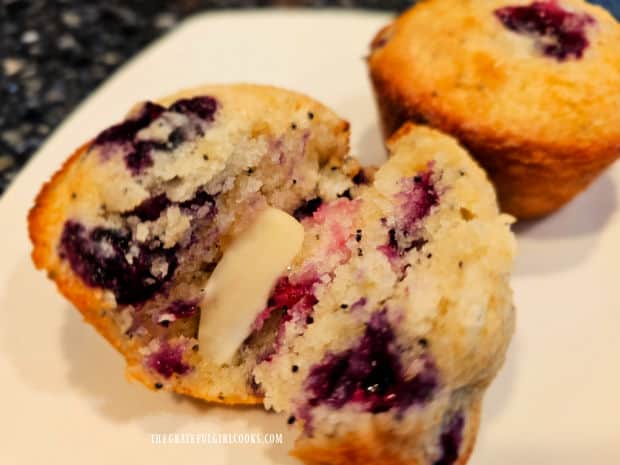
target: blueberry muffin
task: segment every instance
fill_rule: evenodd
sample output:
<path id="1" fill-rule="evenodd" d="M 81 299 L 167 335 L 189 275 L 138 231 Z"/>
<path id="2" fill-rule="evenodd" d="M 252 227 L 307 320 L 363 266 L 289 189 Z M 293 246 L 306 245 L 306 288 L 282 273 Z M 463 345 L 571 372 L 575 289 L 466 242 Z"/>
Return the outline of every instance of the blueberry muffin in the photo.
<path id="1" fill-rule="evenodd" d="M 509 226 L 513 219 L 498 212 L 494 191 L 483 172 L 453 139 L 427 128 L 406 124 L 388 142 L 391 158 L 376 174 L 373 182 L 351 197 L 323 202 L 312 215 L 301 220 L 306 232 L 302 251 L 274 288 L 267 311 L 283 311 L 274 344 L 253 371 L 255 381 L 265 393 L 265 405 L 283 413 L 300 434 L 292 453 L 308 464 L 393 464 L 440 465 L 465 464 L 475 442 L 483 393 L 502 364 L 514 327 L 512 296 L 508 281 L 515 245 Z"/>
<path id="2" fill-rule="evenodd" d="M 427 0 L 416 5 L 378 33 L 372 42 L 368 63 L 385 134 L 392 134 L 406 119 L 430 125 L 457 137 L 487 171 L 495 185 L 502 209 L 520 218 L 534 218 L 553 212 L 589 185 L 620 153 L 620 55 L 616 46 L 620 40 L 620 26 L 604 9 L 579 0 Z"/>
<path id="3" fill-rule="evenodd" d="M 45 270 L 84 315 L 127 359 L 129 375 L 156 389 L 165 389 L 217 402 L 259 404 L 284 413 L 300 434 L 293 453 L 308 464 L 464 464 L 474 444 L 482 395 L 500 367 L 513 330 L 512 296 L 508 281 L 514 250 L 510 216 L 499 214 L 494 192 L 484 173 L 453 139 L 427 128 L 406 124 L 389 142 L 392 157 L 380 170 L 362 169 L 348 154 L 348 125 L 328 109 L 304 96 L 273 88 L 252 86 L 209 86 L 136 106 L 125 121 L 104 131 L 74 154 L 41 191 L 29 219 L 35 265 Z"/>
<path id="4" fill-rule="evenodd" d="M 106 129 L 75 152 L 40 192 L 29 217 L 29 229 L 34 248 L 32 256 L 37 267 L 46 271 L 61 291 L 127 360 L 129 376 L 155 389 L 167 389 L 214 401 L 233 403 L 257 403 L 261 397 L 249 376 L 256 359 L 272 341 L 271 321 L 249 335 L 226 365 L 215 363 L 198 350 L 201 307 L 207 282 L 235 235 L 253 221 L 257 213 L 268 207 L 299 216 L 319 198 L 327 201 L 354 194 L 359 187 L 350 179 L 366 177 L 353 160 L 344 160 L 348 152 L 348 123 L 320 104 L 304 96 L 276 88 L 245 85 L 194 88 L 155 102 L 137 104 L 124 121 Z"/>

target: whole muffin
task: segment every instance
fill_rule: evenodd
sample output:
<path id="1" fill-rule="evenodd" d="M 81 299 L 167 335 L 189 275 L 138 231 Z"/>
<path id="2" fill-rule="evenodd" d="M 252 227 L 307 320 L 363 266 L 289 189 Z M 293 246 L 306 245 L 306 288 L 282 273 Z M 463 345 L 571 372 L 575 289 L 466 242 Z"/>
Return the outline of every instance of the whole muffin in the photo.
<path id="1" fill-rule="evenodd" d="M 462 0 L 426 0 L 413 7 L 377 34 L 372 43 L 368 63 L 385 134 L 389 137 L 406 119 L 429 125 L 456 136 L 488 172 L 497 190 L 501 207 L 519 218 L 536 218 L 556 210 L 585 188 L 620 155 L 620 53 L 617 46 L 620 41 L 620 26 L 604 9 L 579 0 Z"/>
<path id="2" fill-rule="evenodd" d="M 406 124 L 388 142 L 391 158 L 377 172 L 373 182 L 350 197 L 325 202 L 311 215 L 301 220 L 306 232 L 303 249 L 272 293 L 272 311 L 285 308 L 274 347 L 254 369 L 254 378 L 265 394 L 265 405 L 287 413 L 288 420 L 300 433 L 292 454 L 313 465 L 464 465 L 472 450 L 477 434 L 482 397 L 501 366 L 513 331 L 514 313 L 509 279 L 515 246 L 510 227 L 513 218 L 499 213 L 493 189 L 484 172 L 453 139 L 432 129 Z"/>

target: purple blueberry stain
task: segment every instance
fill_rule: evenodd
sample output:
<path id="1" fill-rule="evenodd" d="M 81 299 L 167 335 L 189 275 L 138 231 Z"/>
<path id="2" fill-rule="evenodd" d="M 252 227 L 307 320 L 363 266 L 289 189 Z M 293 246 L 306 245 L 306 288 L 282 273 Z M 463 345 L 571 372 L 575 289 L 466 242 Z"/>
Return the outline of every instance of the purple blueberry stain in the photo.
<path id="1" fill-rule="evenodd" d="M 273 346 L 257 357 L 257 362 L 270 361 L 280 348 L 284 341 L 286 325 L 292 321 L 305 325 L 311 324 L 312 319 L 311 314 L 313 307 L 318 301 L 314 294 L 314 286 L 320 279 L 315 273 L 311 273 L 301 279 L 293 280 L 286 276 L 281 277 L 274 287 L 268 300 L 266 308 L 257 316 L 252 327 L 252 331 L 259 331 L 275 310 L 280 310 L 284 312 L 280 321 Z"/>
<path id="2" fill-rule="evenodd" d="M 432 208 L 439 204 L 439 195 L 432 180 L 433 170 L 429 169 L 410 178 L 401 179 L 401 190 L 396 196 L 396 200 L 399 207 L 399 211 L 394 226 L 387 230 L 388 235 L 386 243 L 377 247 L 390 261 L 394 261 L 413 249 L 419 250 L 428 242 L 423 238 L 419 236 L 419 226 L 421 221 L 430 214 Z M 387 219 L 382 219 L 382 224 L 387 225 Z"/>
<path id="3" fill-rule="evenodd" d="M 351 304 L 350 309 L 352 311 L 354 311 L 360 308 L 362 308 L 366 305 L 368 301 L 366 297 L 361 297 L 355 301 Z"/>
<path id="4" fill-rule="evenodd" d="M 179 206 L 184 213 L 192 216 L 196 219 L 210 220 L 217 214 L 218 210 L 216 204 L 216 195 L 209 195 L 205 190 L 200 190 L 195 193 L 194 197 L 188 200 L 178 203 Z"/>
<path id="5" fill-rule="evenodd" d="M 373 314 L 359 343 L 353 348 L 339 353 L 326 355 L 322 361 L 311 368 L 310 373 L 305 383 L 305 387 L 308 392 L 308 407 L 324 405 L 337 409 L 342 407 L 346 404 L 353 403 L 360 405 L 364 411 L 375 413 L 385 412 L 394 408 L 401 412 L 414 405 L 420 405 L 430 401 L 439 384 L 437 368 L 427 355 L 421 355 L 422 367 L 415 376 L 406 380 L 395 343 L 395 336 L 387 317 L 386 309 Z"/>
<path id="6" fill-rule="evenodd" d="M 147 366 L 155 371 L 165 378 L 170 378 L 173 374 L 182 375 L 187 373 L 190 369 L 189 365 L 183 361 L 183 355 L 185 350 L 183 345 L 173 346 L 163 342 L 159 349 L 155 352 L 147 357 Z"/>
<path id="7" fill-rule="evenodd" d="M 596 23 L 593 17 L 585 13 L 578 13 L 565 10 L 554 0 L 536 1 L 528 5 L 503 7 L 495 10 L 495 15 L 506 28 L 517 33 L 529 35 L 535 38 L 535 46 L 545 55 L 554 58 L 559 61 L 564 61 L 570 59 L 580 59 L 589 45 L 589 41 L 587 37 L 586 28 Z"/>
<path id="8" fill-rule="evenodd" d="M 188 319 L 198 314 L 199 312 L 198 300 L 186 300 L 178 299 L 169 303 L 167 307 L 162 311 L 159 314 L 156 318 L 156 322 L 161 326 L 165 327 L 169 327 L 170 323 L 179 320 Z"/>
<path id="9" fill-rule="evenodd" d="M 194 211 L 199 209 L 207 204 L 213 206 L 215 205 L 215 198 L 203 190 L 199 190 L 194 196 L 194 197 L 188 200 L 179 203 L 179 207 L 185 210 Z"/>
<path id="10" fill-rule="evenodd" d="M 153 164 L 152 152 L 155 146 L 152 142 L 146 141 L 139 141 L 133 144 L 133 150 L 125 156 L 125 164 L 134 176 L 141 174 L 146 169 L 152 166 Z"/>
<path id="11" fill-rule="evenodd" d="M 366 185 L 370 183 L 370 179 L 366 173 L 362 168 L 352 179 L 353 183 L 357 185 Z"/>
<path id="12" fill-rule="evenodd" d="M 293 213 L 293 217 L 299 221 L 303 220 L 304 218 L 311 217 L 319 208 L 324 203 L 321 197 L 316 197 L 306 201 L 297 208 Z"/>
<path id="13" fill-rule="evenodd" d="M 403 255 L 404 252 L 399 250 L 398 244 L 396 240 L 396 229 L 392 228 L 388 230 L 388 242 L 376 248 L 383 253 L 390 261 L 392 261 L 399 257 Z"/>
<path id="14" fill-rule="evenodd" d="M 397 195 L 402 211 L 402 219 L 400 228 L 409 233 L 413 232 L 420 220 L 428 216 L 432 208 L 437 205 L 439 201 L 439 197 L 432 180 L 432 171 L 428 170 L 411 178 L 406 178 L 401 181 L 402 191 Z"/>
<path id="15" fill-rule="evenodd" d="M 439 458 L 435 461 L 433 465 L 453 465 L 457 460 L 459 456 L 459 452 L 463 437 L 463 431 L 465 423 L 465 419 L 461 411 L 451 417 L 450 420 L 442 432 L 439 439 L 441 454 Z"/>
<path id="16" fill-rule="evenodd" d="M 292 282 L 288 277 L 280 278 L 276 284 L 267 304 L 270 309 L 274 310 L 279 308 L 286 311 L 283 321 L 289 321 L 295 318 L 299 319 L 306 316 L 311 309 L 318 301 L 313 293 L 314 284 L 318 281 L 318 276 L 312 275 L 305 279 Z"/>
<path id="17" fill-rule="evenodd" d="M 213 210 L 215 206 L 215 198 L 207 193 L 203 190 L 199 190 L 192 198 L 182 202 L 174 202 L 170 201 L 165 193 L 162 193 L 148 198 L 132 210 L 124 213 L 124 217 L 131 216 L 136 216 L 142 221 L 154 221 L 158 219 L 165 209 L 173 205 L 177 205 L 187 213 L 194 213 L 207 204 Z"/>
<path id="18" fill-rule="evenodd" d="M 141 204 L 129 212 L 124 215 L 127 216 L 137 216 L 142 221 L 154 221 L 158 219 L 161 214 L 171 203 L 164 192 L 163 193 L 144 200 Z"/>
<path id="19" fill-rule="evenodd" d="M 171 277 L 177 265 L 175 249 L 163 249 L 161 245 L 151 247 L 147 244 L 134 244 L 128 231 L 97 227 L 89 231 L 86 227 L 75 221 L 70 220 L 65 223 L 59 246 L 59 256 L 68 261 L 72 269 L 87 285 L 110 290 L 115 296 L 118 304 L 136 304 L 144 302 L 158 292 Z"/>
<path id="20" fill-rule="evenodd" d="M 166 308 L 165 313 L 173 315 L 177 319 L 183 319 L 192 317 L 197 314 L 199 310 L 198 303 L 196 300 L 186 301 L 188 300 L 175 300 Z"/>

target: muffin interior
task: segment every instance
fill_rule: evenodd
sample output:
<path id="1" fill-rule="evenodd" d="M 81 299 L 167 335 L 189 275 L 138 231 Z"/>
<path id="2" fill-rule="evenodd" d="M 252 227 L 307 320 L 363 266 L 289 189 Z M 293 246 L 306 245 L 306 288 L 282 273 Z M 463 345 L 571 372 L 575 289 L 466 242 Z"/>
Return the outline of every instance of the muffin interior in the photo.
<path id="1" fill-rule="evenodd" d="M 451 140 L 426 129 L 409 126 L 391 144 L 392 158 L 378 171 L 372 183 L 362 188 L 357 196 L 324 203 L 303 222 L 307 234 L 303 250 L 289 272 L 274 289 L 271 302 L 283 312 L 274 346 L 253 371 L 254 379 L 265 393 L 265 405 L 288 414 L 288 422 L 301 430 L 297 448 L 321 447 L 322 442 L 378 430 L 395 441 L 386 448 L 422 463 L 453 464 L 458 456 L 464 431 L 475 427 L 478 418 L 470 418 L 485 388 L 501 364 L 512 329 L 511 293 L 507 282 L 514 244 L 509 229 L 511 219 L 498 213 L 493 192 L 483 172 Z"/>

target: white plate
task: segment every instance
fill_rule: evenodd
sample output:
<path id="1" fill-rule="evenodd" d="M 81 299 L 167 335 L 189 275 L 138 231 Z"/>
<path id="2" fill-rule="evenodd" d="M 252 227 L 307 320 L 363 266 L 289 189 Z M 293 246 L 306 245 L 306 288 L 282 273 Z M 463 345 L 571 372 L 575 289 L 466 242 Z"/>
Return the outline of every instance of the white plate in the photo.
<path id="1" fill-rule="evenodd" d="M 208 14 L 191 19 L 131 62 L 95 93 L 53 135 L 1 199 L 2 237 L 0 254 L 0 464 L 227 464 L 295 464 L 286 454 L 293 440 L 282 417 L 252 409 L 227 409 L 148 390 L 123 379 L 123 359 L 86 324 L 41 273 L 35 272 L 30 262 L 25 217 L 37 190 L 73 149 L 107 125 L 120 119 L 134 101 L 167 94 L 177 89 L 207 82 L 245 81 L 275 84 L 303 91 L 329 104 L 352 123 L 354 151 L 366 161 L 380 161 L 383 157 L 375 110 L 363 60 L 369 40 L 389 16 L 371 13 L 274 11 Z M 488 394 L 480 437 L 471 465 L 618 465 L 620 461 L 620 291 L 620 213 L 620 167 L 616 166 L 564 210 L 539 223 L 518 226 L 520 253 L 513 282 L 518 310 L 518 327 L 505 368 Z M 151 445 L 151 433 L 245 433 L 284 433 L 284 445 Z"/>

